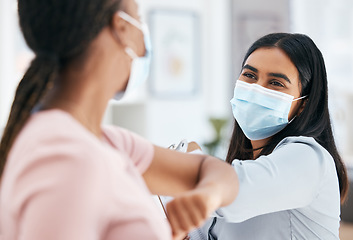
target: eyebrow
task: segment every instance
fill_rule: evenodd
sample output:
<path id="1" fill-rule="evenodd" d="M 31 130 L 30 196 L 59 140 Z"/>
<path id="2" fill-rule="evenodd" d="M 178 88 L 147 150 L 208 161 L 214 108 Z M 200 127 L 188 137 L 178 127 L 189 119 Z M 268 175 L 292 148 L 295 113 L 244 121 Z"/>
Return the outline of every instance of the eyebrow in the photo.
<path id="1" fill-rule="evenodd" d="M 256 68 L 251 66 L 247 64 L 242 68 L 244 69 L 248 69 L 252 71 L 257 73 L 258 72 L 258 68 L 257 70 Z"/>
<path id="2" fill-rule="evenodd" d="M 280 73 L 270 73 L 267 75 L 271 76 L 281 78 L 288 82 L 289 83 L 291 83 L 290 79 L 284 74 Z M 242 68 L 244 69 L 248 69 L 256 73 L 258 73 L 258 69 L 257 69 L 254 67 L 248 64 L 247 64 Z"/>
<path id="3" fill-rule="evenodd" d="M 287 81 L 287 82 L 291 84 L 291 82 L 289 78 L 284 74 L 278 73 L 270 73 L 267 75 L 271 76 L 281 78 Z"/>

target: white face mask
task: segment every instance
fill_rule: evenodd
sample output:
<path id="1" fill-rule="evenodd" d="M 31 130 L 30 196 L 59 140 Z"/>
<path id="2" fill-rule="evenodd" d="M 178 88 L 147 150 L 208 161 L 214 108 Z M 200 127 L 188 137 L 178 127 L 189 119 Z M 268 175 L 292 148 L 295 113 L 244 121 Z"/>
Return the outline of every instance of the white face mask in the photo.
<path id="1" fill-rule="evenodd" d="M 262 86 L 255 84 L 251 84 L 238 80 L 234 90 L 234 96 L 231 100 L 233 115 L 246 137 L 251 140 L 258 140 L 267 138 L 274 135 L 286 127 L 290 123 L 288 120 L 288 116 L 293 102 L 308 97 L 306 96 L 294 99 L 295 97 L 284 93 L 262 87 Z"/>
<path id="2" fill-rule="evenodd" d="M 126 54 L 131 57 L 132 61 L 129 80 L 128 79 L 128 84 L 125 90 L 118 92 L 114 97 L 115 100 L 120 100 L 127 96 L 128 94 L 132 92 L 144 83 L 147 78 L 149 74 L 151 60 L 152 54 L 152 48 L 151 44 L 150 37 L 147 25 L 138 21 L 126 13 L 121 11 L 117 14 L 123 19 L 142 31 L 144 36 L 145 52 L 145 56 L 140 57 L 136 54 L 132 48 L 126 46 L 125 50 Z"/>

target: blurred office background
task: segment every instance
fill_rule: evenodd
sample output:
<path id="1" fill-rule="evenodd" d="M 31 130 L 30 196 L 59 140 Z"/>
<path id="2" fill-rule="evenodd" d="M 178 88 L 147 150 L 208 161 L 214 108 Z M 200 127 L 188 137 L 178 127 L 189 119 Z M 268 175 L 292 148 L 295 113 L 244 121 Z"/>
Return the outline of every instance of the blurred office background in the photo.
<path id="1" fill-rule="evenodd" d="M 234 83 L 238 76 L 243 55 L 252 42 L 265 34 L 272 32 L 296 32 L 308 34 L 316 43 L 324 55 L 328 72 L 331 112 L 335 134 L 339 149 L 351 172 L 353 165 L 353 7 L 353 1 L 347 0 L 182 0 L 175 1 L 166 0 L 139 0 L 142 19 L 149 24 L 154 51 L 150 78 L 138 92 L 123 102 L 110 102 L 104 122 L 125 127 L 143 136 L 158 145 L 166 147 L 183 139 L 194 140 L 201 144 L 204 150 L 221 158 L 225 157 L 233 121 L 229 101 L 232 96 Z M 0 131 L 4 127 L 11 105 L 16 87 L 33 55 L 24 42 L 18 25 L 16 0 L 0 0 Z M 345 219 L 353 222 L 353 206 L 342 211 Z M 351 237 L 341 239 L 353 239 L 353 233 L 347 233 Z"/>
<path id="2" fill-rule="evenodd" d="M 331 113 L 338 147 L 348 166 L 352 166 L 353 156 L 353 1 L 348 0 L 180 0 L 176 1 L 166 0 L 138 0 L 142 17 L 149 25 L 154 51 L 154 55 L 150 78 L 139 91 L 123 102 L 111 102 L 107 110 L 105 122 L 120 125 L 138 133 L 156 144 L 166 147 L 183 139 L 194 140 L 200 143 L 205 150 L 221 158 L 225 157 L 233 121 L 229 101 L 232 96 L 234 83 L 238 76 L 243 55 L 252 42 L 263 35 L 272 32 L 296 32 L 308 34 L 316 43 L 323 53 L 326 62 L 329 84 Z M 0 129 L 4 127 L 17 84 L 33 56 L 22 38 L 18 25 L 16 0 L 0 0 Z"/>
<path id="3" fill-rule="evenodd" d="M 154 0 L 138 0 L 142 17 L 149 25 L 154 51 L 154 55 L 150 78 L 139 92 L 122 103 L 112 102 L 107 110 L 106 122 L 121 125 L 142 135 L 158 145 L 167 146 L 184 138 L 196 141 L 205 146 L 216 144 L 218 149 L 213 153 L 223 158 L 233 122 L 229 101 L 232 95 L 234 83 L 238 76 L 243 55 L 251 43 L 259 37 L 270 32 L 284 31 L 305 33 L 312 37 L 322 51 L 326 61 L 330 88 L 331 110 L 337 142 L 342 153 L 348 161 L 353 152 L 353 127 L 350 123 L 353 119 L 353 111 L 350 104 L 353 100 L 353 6 L 353 2 L 346 0 L 252 0 L 247 1 L 237 0 L 182 0 L 176 1 Z M 18 26 L 16 0 L 0 0 L 0 129 L 5 125 L 15 89 L 33 55 L 26 46 Z M 220 129 L 216 135 L 215 127 Z"/>
<path id="4" fill-rule="evenodd" d="M 233 123 L 229 101 L 231 97 L 234 83 L 239 73 L 241 61 L 246 50 L 253 41 L 266 33 L 284 31 L 305 33 L 312 37 L 324 54 L 327 66 L 332 104 L 331 110 L 338 143 L 343 154 L 350 155 L 353 142 L 350 125 L 351 115 L 349 102 L 353 100 L 353 51 L 353 21 L 352 17 L 353 3 L 348 0 L 253 0 L 249 1 L 233 0 L 182 0 L 176 1 L 154 0 L 140 0 L 142 18 L 149 24 L 154 51 L 154 56 L 150 78 L 139 92 L 122 103 L 111 102 L 107 112 L 106 122 L 117 124 L 133 130 L 159 145 L 165 146 L 185 138 L 204 144 L 210 143 L 216 139 L 214 124 L 223 124 L 223 120 L 228 120 L 222 129 L 221 136 L 229 139 L 230 127 Z M 4 126 L 17 84 L 33 55 L 26 46 L 18 26 L 16 0 L 0 0 L 0 127 Z M 225 154 L 221 147 L 217 154 L 221 157 Z M 216 120 L 211 122 L 211 117 Z"/>

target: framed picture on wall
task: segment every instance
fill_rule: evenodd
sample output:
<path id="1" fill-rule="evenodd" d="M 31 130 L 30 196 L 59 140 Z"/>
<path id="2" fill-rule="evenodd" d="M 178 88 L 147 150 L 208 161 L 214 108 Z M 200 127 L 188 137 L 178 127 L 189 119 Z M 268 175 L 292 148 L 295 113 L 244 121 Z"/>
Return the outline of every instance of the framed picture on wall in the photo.
<path id="1" fill-rule="evenodd" d="M 243 59 L 249 47 L 259 38 L 267 34 L 277 32 L 290 32 L 290 0 L 273 0 L 265 2 L 261 0 L 250 0 L 243 3 L 245 4 L 239 4 L 242 0 L 231 0 L 231 7 L 232 17 L 231 24 L 232 38 L 231 42 L 232 54 L 232 76 L 239 76 Z M 229 82 L 229 86 L 233 88 L 235 81 L 233 77 Z M 271 6 L 277 6 L 274 8 Z"/>
<path id="2" fill-rule="evenodd" d="M 279 16 L 275 14 L 266 12 L 259 13 L 245 14 L 239 16 L 239 30 L 241 34 L 239 35 L 240 39 L 240 43 L 243 49 L 247 49 L 252 43 L 261 37 L 267 34 L 281 31 L 281 20 Z"/>
<path id="3" fill-rule="evenodd" d="M 178 98 L 194 96 L 198 91 L 200 87 L 200 29 L 199 19 L 196 13 L 192 11 L 174 10 L 152 10 L 149 14 L 149 20 L 153 52 L 150 78 L 149 83 L 149 91 L 153 97 L 174 98 Z"/>

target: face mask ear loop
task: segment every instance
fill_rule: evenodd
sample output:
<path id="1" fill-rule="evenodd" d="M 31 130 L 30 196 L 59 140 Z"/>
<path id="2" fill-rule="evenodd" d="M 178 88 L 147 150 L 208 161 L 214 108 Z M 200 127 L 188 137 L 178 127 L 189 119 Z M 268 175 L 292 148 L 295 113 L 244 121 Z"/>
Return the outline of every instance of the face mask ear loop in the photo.
<path id="1" fill-rule="evenodd" d="M 142 31 L 142 26 L 141 22 L 140 22 L 134 18 L 132 17 L 128 14 L 122 11 L 119 11 L 118 14 L 120 17 L 126 21 Z"/>
<path id="2" fill-rule="evenodd" d="M 305 98 L 309 96 L 307 95 L 305 96 L 303 96 L 293 100 L 293 101 L 297 101 Z"/>
<path id="3" fill-rule="evenodd" d="M 131 49 L 133 48 L 127 47 L 125 49 L 126 54 L 133 60 L 133 59 L 138 58 L 138 55 Z"/>
<path id="4" fill-rule="evenodd" d="M 293 123 L 294 119 L 298 116 L 294 116 L 288 123 L 288 126 L 292 121 Z"/>
<path id="5" fill-rule="evenodd" d="M 297 101 L 301 99 L 304 99 L 308 97 L 308 95 L 301 97 L 293 100 L 293 101 Z M 288 126 L 292 121 L 293 123 L 293 120 L 298 116 L 294 116 L 288 123 Z"/>

